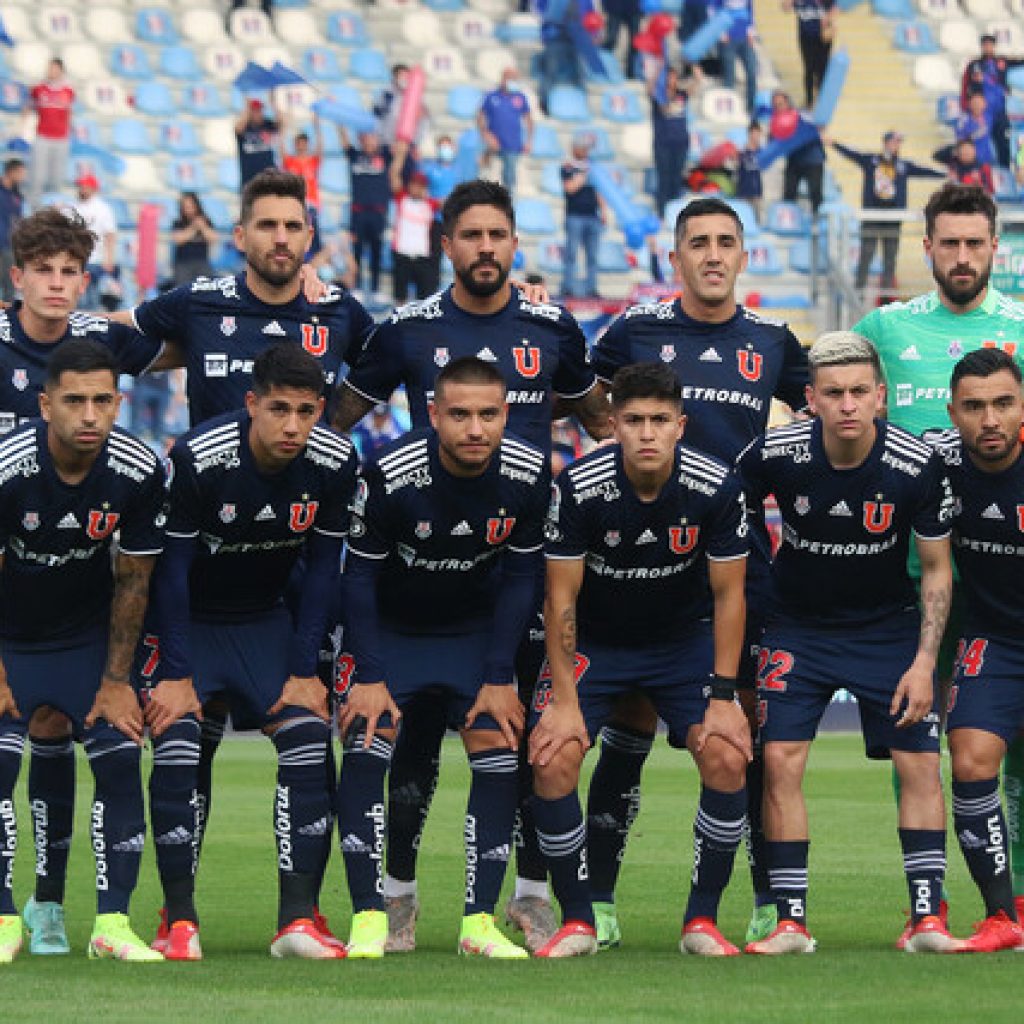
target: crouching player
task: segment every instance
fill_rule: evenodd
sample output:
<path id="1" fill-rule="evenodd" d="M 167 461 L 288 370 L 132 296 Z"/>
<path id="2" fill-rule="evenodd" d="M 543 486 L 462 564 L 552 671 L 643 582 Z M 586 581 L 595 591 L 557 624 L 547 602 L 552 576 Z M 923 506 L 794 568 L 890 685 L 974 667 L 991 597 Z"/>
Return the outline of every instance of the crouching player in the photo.
<path id="1" fill-rule="evenodd" d="M 315 891 L 330 835 L 331 792 L 326 765 L 330 735 L 327 690 L 316 674 L 317 655 L 334 589 L 340 585 L 340 559 L 358 465 L 351 442 L 318 424 L 324 405 L 324 372 L 316 360 L 294 344 L 283 343 L 267 349 L 255 359 L 245 409 L 208 420 L 179 439 L 171 451 L 167 547 L 153 580 L 155 630 L 140 650 L 139 682 L 148 688 L 146 718 L 154 738 L 154 769 L 150 785 L 152 821 L 169 928 L 165 949 L 168 959 L 193 960 L 201 957 L 194 901 L 197 770 L 200 740 L 193 713 L 199 704 L 218 696 L 229 702 L 236 727 L 262 729 L 276 747 L 278 763 L 274 810 L 279 876 L 278 932 L 271 944 L 271 955 L 324 959 L 344 956 L 342 945 L 321 932 L 314 920 Z M 295 618 L 283 604 L 292 571 L 303 551 L 306 561 Z"/>
<path id="2" fill-rule="evenodd" d="M 682 952 L 713 956 L 738 954 L 715 926 L 718 908 L 746 822 L 745 769 L 751 753 L 750 729 L 736 698 L 735 683 L 745 626 L 744 586 L 747 528 L 740 487 L 726 465 L 678 443 L 684 430 L 680 385 L 671 369 L 657 363 L 623 367 L 610 385 L 615 446 L 601 448 L 564 471 L 555 483 L 548 523 L 546 625 L 551 690 L 537 689 L 530 749 L 535 781 L 535 813 L 539 840 L 563 914 L 563 926 L 537 956 L 562 957 L 595 952 L 597 942 L 587 874 L 584 825 L 576 787 L 584 754 L 612 713 L 618 697 L 637 691 L 648 697 L 669 728 L 669 743 L 691 750 L 703 783 L 694 828 L 694 868 L 680 944 Z"/>
<path id="3" fill-rule="evenodd" d="M 472 776 L 465 821 L 466 872 L 465 905 L 458 952 L 498 959 L 519 959 L 529 955 L 498 931 L 493 916 L 510 852 L 517 801 L 518 740 L 525 721 L 513 674 L 513 659 L 533 607 L 549 488 L 547 461 L 542 451 L 503 433 L 508 414 L 505 379 L 496 365 L 471 356 L 449 362 L 437 376 L 430 414 L 432 429 L 415 431 L 380 451 L 364 468 L 354 506 L 345 573 L 346 634 L 355 665 L 354 683 L 347 691 L 338 722 L 346 742 L 338 801 L 338 823 L 354 913 L 348 957 L 382 957 L 388 933 L 381 866 L 384 825 L 384 786 L 401 709 L 432 694 L 451 709 L 449 723 L 461 732 Z"/>
<path id="4" fill-rule="evenodd" d="M 766 768 L 765 822 L 770 879 L 780 921 L 771 936 L 747 945 L 748 953 L 812 953 L 816 944 L 806 927 L 808 828 L 802 783 L 812 738 L 835 691 L 843 687 L 857 697 L 868 757 L 891 756 L 900 779 L 899 834 L 912 910 L 907 952 L 951 952 L 961 948 L 939 919 L 939 904 L 946 865 L 944 804 L 938 769 L 938 721 L 933 670 L 952 595 L 949 528 L 952 504 L 943 463 L 927 444 L 902 429 L 877 419 L 885 399 L 878 354 L 868 340 L 850 331 L 823 335 L 809 351 L 808 402 L 818 418 L 763 434 L 740 455 L 737 463 L 751 509 L 756 512 L 767 494 L 775 493 L 783 523 L 782 545 L 772 566 L 777 605 L 764 630 L 759 663 L 759 713 Z M 920 607 L 905 565 L 912 534 L 922 567 Z"/>
<path id="5" fill-rule="evenodd" d="M 1024 460 L 1019 436 L 1024 413 L 1021 389 L 1021 370 L 1011 356 L 999 349 L 981 348 L 963 357 L 953 369 L 948 411 L 955 430 L 925 434 L 945 459 L 954 497 L 953 549 L 966 601 L 966 614 L 950 696 L 947 725 L 953 772 L 952 793 L 954 826 L 966 863 L 984 901 L 986 916 L 966 943 L 966 951 L 989 952 L 1020 947 L 1024 940 L 1019 918 L 1024 900 L 1013 897 L 1007 839 L 1007 826 L 999 794 L 999 768 L 1008 745 L 1024 727 L 1024 628 L 1019 611 L 1024 600 L 1024 541 Z"/>
<path id="6" fill-rule="evenodd" d="M 33 420 L 11 433 L 0 446 L 0 536 L 4 555 L 0 575 L 2 659 L 0 666 L 0 849 L 4 850 L 0 879 L 0 962 L 10 962 L 22 946 L 22 923 L 15 910 L 11 888 L 17 836 L 13 798 L 28 723 L 37 707 L 52 707 L 67 716 L 84 744 L 96 782 L 90 825 L 96 862 L 97 916 L 88 948 L 89 956 L 134 961 L 163 960 L 134 934 L 128 920 L 129 902 L 137 880 L 145 830 L 140 764 L 143 719 L 128 673 L 145 612 L 151 569 L 163 546 L 164 494 L 162 470 L 150 449 L 114 425 L 120 402 L 117 386 L 118 367 L 111 351 L 94 340 L 72 339 L 62 343 L 49 360 L 40 404 L 43 420 Z"/>

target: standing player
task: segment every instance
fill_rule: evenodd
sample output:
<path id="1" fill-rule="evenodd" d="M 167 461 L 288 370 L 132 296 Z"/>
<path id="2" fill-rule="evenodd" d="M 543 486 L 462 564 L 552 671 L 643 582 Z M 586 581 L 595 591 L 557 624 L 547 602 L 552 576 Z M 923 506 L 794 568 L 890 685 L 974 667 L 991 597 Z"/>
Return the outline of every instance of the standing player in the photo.
<path id="1" fill-rule="evenodd" d="M 680 384 L 669 367 L 651 364 L 622 368 L 611 381 L 612 419 L 617 446 L 598 450 L 564 470 L 554 486 L 548 528 L 545 624 L 551 688 L 539 687 L 532 709 L 541 714 L 529 741 L 534 770 L 536 827 L 563 913 L 563 926 L 537 956 L 560 957 L 596 952 L 597 938 L 588 880 L 586 834 L 576 788 L 584 753 L 610 715 L 618 695 L 638 689 L 648 697 L 669 727 L 669 743 L 691 750 L 703 785 L 694 826 L 694 869 L 680 944 L 681 952 L 712 956 L 738 955 L 739 950 L 722 936 L 716 925 L 719 901 L 730 876 L 735 851 L 742 838 L 746 816 L 745 769 L 751 746 L 749 728 L 736 698 L 735 682 L 744 638 L 747 527 L 740 490 L 727 466 L 679 443 L 684 427 Z"/>
<path id="2" fill-rule="evenodd" d="M 999 767 L 1008 746 L 1024 724 L 1024 638 L 1020 616 L 1024 518 L 1024 464 L 1019 430 L 1024 417 L 1020 367 L 1003 350 L 980 349 L 967 354 L 955 364 L 951 376 L 949 414 L 956 430 L 928 433 L 925 437 L 944 456 L 954 495 L 953 547 L 966 605 L 948 711 L 947 726 L 953 773 L 952 792 L 954 825 L 968 868 L 983 897 L 986 916 L 966 943 L 967 951 L 992 952 L 1024 945 L 1019 909 L 1015 908 L 1008 858 L 1006 821 L 999 795 Z"/>
<path id="3" fill-rule="evenodd" d="M 968 351 L 981 347 L 1003 348 L 1020 363 L 1024 355 L 1021 338 L 1024 333 L 1024 305 L 999 292 L 989 281 L 998 243 L 996 231 L 997 206 L 981 187 L 947 183 L 931 196 L 925 208 L 924 252 L 931 263 L 936 290 L 902 303 L 894 303 L 872 311 L 853 328 L 876 344 L 888 384 L 888 419 L 915 434 L 948 427 L 949 369 Z M 1014 892 L 1024 907 L 1024 740 L 1011 740 L 1003 770 L 1008 805 Z M 952 673 L 953 645 L 959 635 L 960 606 L 959 591 L 955 590 L 950 624 L 940 653 L 939 680 L 948 680 Z M 912 553 L 911 570 L 916 576 L 917 570 Z"/>
<path id="4" fill-rule="evenodd" d="M 594 368 L 601 380 L 610 381 L 617 369 L 638 362 L 662 363 L 672 367 L 683 386 L 683 400 L 688 411 L 687 444 L 730 465 L 745 445 L 766 429 L 773 396 L 795 409 L 802 407 L 807 376 L 806 353 L 785 324 L 765 318 L 738 305 L 735 295 L 736 278 L 746 267 L 742 225 L 734 210 L 718 198 L 703 198 L 690 202 L 680 213 L 675 226 L 675 251 L 669 256 L 683 289 L 673 302 L 630 306 L 609 328 L 594 349 Z M 634 695 L 622 701 L 602 733 L 601 754 L 591 779 L 587 807 L 589 868 L 601 946 L 619 944 L 620 934 L 613 895 L 629 829 L 638 812 L 641 771 L 653 741 L 657 718 L 648 700 Z M 769 935 L 776 922 L 764 864 L 761 824 L 762 762 L 757 747 L 747 777 L 750 864 L 756 903 L 747 936 L 748 941 Z M 768 538 L 755 536 L 747 571 L 748 638 L 737 679 L 747 716 L 753 717 L 756 645 L 765 608 Z"/>
<path id="5" fill-rule="evenodd" d="M 594 438 L 607 436 L 607 401 L 588 363 L 585 338 L 573 318 L 560 306 L 529 301 L 508 279 L 517 245 L 513 207 L 508 190 L 494 182 L 475 180 L 456 186 L 442 209 L 442 245 L 454 268 L 455 279 L 449 290 L 399 308 L 374 333 L 356 368 L 344 383 L 334 425 L 347 430 L 377 403 L 386 401 L 397 386 L 405 384 L 414 428 L 428 426 L 428 406 L 438 371 L 458 357 L 474 355 L 495 365 L 506 382 L 510 430 L 550 455 L 552 415 L 575 414 Z M 409 703 L 392 764 L 389 784 L 388 859 L 385 891 L 390 912 L 389 951 L 411 950 L 415 943 L 417 849 L 437 777 L 440 749 L 449 713 L 435 701 Z M 525 933 L 527 945 L 534 950 L 550 937 L 556 924 L 548 899 L 545 867 L 529 819 L 520 821 L 517 833 L 517 882 L 507 916 Z M 517 675 L 528 700 L 543 654 L 539 643 L 517 662 Z M 542 577 L 538 574 L 537 612 L 542 602 Z M 521 780 L 523 798 L 530 793 L 528 777 Z"/>
<path id="6" fill-rule="evenodd" d="M 31 421 L 0 442 L 0 533 L 3 539 L 0 627 L 3 644 L 0 695 L 0 841 L 7 861 L 0 886 L 0 962 L 10 962 L 21 947 L 22 925 L 12 901 L 13 855 L 17 840 L 13 800 L 27 725 L 38 706 L 55 707 L 68 717 L 85 745 L 96 784 L 91 814 L 92 843 L 96 858 L 97 915 L 88 949 L 90 956 L 136 961 L 163 960 L 133 933 L 127 916 L 146 834 L 139 763 L 143 721 L 128 674 L 146 606 L 150 572 L 163 544 L 164 477 L 154 454 L 144 445 L 114 425 L 120 402 L 117 386 L 118 365 L 108 348 L 84 338 L 62 344 L 51 358 L 40 404 L 43 419 Z"/>
<path id="7" fill-rule="evenodd" d="M 153 656 L 141 669 L 139 682 L 151 686 L 146 715 L 155 737 L 155 760 L 165 762 L 167 786 L 152 788 L 153 834 L 188 836 L 189 841 L 158 846 L 158 863 L 165 896 L 168 958 L 188 960 L 201 957 L 193 898 L 196 767 L 199 746 L 194 721 L 172 728 L 196 703 L 218 697 L 229 702 L 239 727 L 261 728 L 277 749 L 278 769 L 274 814 L 279 870 L 279 930 L 270 947 L 272 955 L 329 958 L 345 954 L 312 923 L 319 875 L 330 839 L 331 801 L 327 764 L 330 735 L 326 690 L 316 674 L 318 650 L 340 573 L 340 559 L 357 464 L 352 443 L 318 424 L 324 406 L 322 369 L 312 357 L 294 345 L 274 345 L 256 358 L 244 410 L 210 420 L 182 437 L 171 451 L 167 548 L 154 578 L 155 636 L 145 638 Z M 291 574 L 301 552 L 307 558 L 295 613 L 283 605 Z M 194 756 L 176 758 L 190 742 Z"/>
<path id="8" fill-rule="evenodd" d="M 384 955 L 388 931 L 381 863 L 384 828 L 384 782 L 400 713 L 414 696 L 436 700 L 462 735 L 473 775 L 465 821 L 466 867 L 465 906 L 459 941 L 459 953 L 502 959 L 524 958 L 529 954 L 500 934 L 493 916 L 510 850 L 517 799 L 518 746 L 524 721 L 513 672 L 514 656 L 533 606 L 550 476 L 543 452 L 503 433 L 508 417 L 504 376 L 498 367 L 473 356 L 449 362 L 436 377 L 430 411 L 432 431 L 413 431 L 372 458 L 360 480 L 346 565 L 346 610 L 356 674 L 338 721 L 346 741 L 338 800 L 339 826 L 354 914 L 347 956 L 373 958 Z"/>
<path id="9" fill-rule="evenodd" d="M 885 391 L 877 353 L 866 339 L 849 331 L 823 335 L 811 349 L 808 402 L 818 419 L 774 430 L 752 442 L 737 462 L 752 507 L 774 492 L 783 521 L 783 540 L 772 569 L 777 597 L 763 636 L 759 657 L 759 720 L 765 760 L 765 828 L 770 878 L 780 921 L 771 936 L 747 945 L 747 952 L 766 954 L 811 953 L 817 945 L 806 928 L 808 828 L 802 783 L 811 742 L 836 689 L 845 688 L 857 698 L 868 757 L 891 756 L 902 785 L 899 807 L 899 836 L 911 902 L 911 930 L 903 947 L 909 952 L 953 952 L 960 947 L 938 915 L 946 863 L 944 802 L 938 771 L 939 732 L 934 678 L 937 653 L 948 612 L 952 586 L 948 526 L 952 511 L 948 482 L 940 459 L 924 442 L 896 426 L 876 419 L 883 407 Z M 920 609 L 905 564 L 912 534 L 922 565 Z"/>

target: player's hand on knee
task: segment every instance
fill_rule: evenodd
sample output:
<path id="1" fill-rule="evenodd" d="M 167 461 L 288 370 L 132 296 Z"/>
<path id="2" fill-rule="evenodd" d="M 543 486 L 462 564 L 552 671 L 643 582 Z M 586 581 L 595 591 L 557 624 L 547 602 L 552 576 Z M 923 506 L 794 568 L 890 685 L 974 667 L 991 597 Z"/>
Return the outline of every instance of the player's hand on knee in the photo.
<path id="1" fill-rule="evenodd" d="M 344 737 L 356 721 L 361 718 L 366 721 L 364 747 L 369 749 L 382 714 L 390 714 L 393 727 L 397 725 L 401 717 L 401 713 L 392 698 L 385 683 L 382 681 L 377 683 L 356 683 L 349 690 L 346 702 L 339 711 L 338 718 L 340 735 Z"/>
<path id="2" fill-rule="evenodd" d="M 749 763 L 752 759 L 752 741 L 749 723 L 743 709 L 735 701 L 716 699 L 710 699 L 696 738 L 696 753 L 702 753 L 709 739 L 713 736 L 717 736 L 737 749 Z"/>
<path id="3" fill-rule="evenodd" d="M 466 715 L 465 728 L 471 728 L 479 715 L 488 714 L 496 721 L 509 749 L 516 750 L 525 724 L 525 712 L 514 685 L 484 684 L 481 688 L 473 705 Z"/>
<path id="4" fill-rule="evenodd" d="M 158 737 L 168 728 L 185 715 L 194 714 L 198 720 L 202 719 L 201 704 L 196 694 L 191 676 L 178 679 L 164 679 L 149 691 L 149 696 L 144 708 L 144 719 L 153 737 Z"/>
<path id="5" fill-rule="evenodd" d="M 85 719 L 85 728 L 90 728 L 101 718 L 140 745 L 143 741 L 144 718 L 134 689 L 128 682 L 119 682 L 104 678 L 96 695 L 93 705 Z"/>
<path id="6" fill-rule="evenodd" d="M 903 709 L 902 713 L 896 724 L 896 728 L 904 728 L 920 722 L 931 710 L 934 702 L 934 685 L 932 671 L 912 665 L 901 678 L 893 697 L 890 707 L 890 714 L 895 717 Z"/>
<path id="7" fill-rule="evenodd" d="M 330 721 L 327 690 L 319 676 L 301 677 L 292 675 L 286 680 L 280 698 L 267 712 L 271 715 L 279 714 L 286 706 L 294 706 L 306 709 L 325 721 Z"/>
<path id="8" fill-rule="evenodd" d="M 567 743 L 578 742 L 581 748 L 581 753 L 585 753 L 591 745 L 585 722 L 578 706 L 572 707 L 561 706 L 553 700 L 544 710 L 530 737 L 529 748 L 529 760 L 531 764 L 546 766 Z"/>

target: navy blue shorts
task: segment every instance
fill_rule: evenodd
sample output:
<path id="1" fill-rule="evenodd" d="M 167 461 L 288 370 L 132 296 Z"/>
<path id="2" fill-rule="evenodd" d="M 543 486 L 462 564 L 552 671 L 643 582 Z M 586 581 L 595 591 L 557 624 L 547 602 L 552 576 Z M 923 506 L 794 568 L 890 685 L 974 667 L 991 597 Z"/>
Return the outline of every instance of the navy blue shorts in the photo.
<path id="1" fill-rule="evenodd" d="M 602 727 L 611 720 L 617 701 L 626 694 L 638 692 L 647 697 L 668 727 L 670 745 L 685 748 L 688 729 L 704 720 L 708 699 L 704 692 L 713 668 L 713 642 L 710 625 L 702 624 L 674 642 L 646 647 L 616 647 L 580 640 L 576 656 L 576 679 L 580 707 L 592 742 L 596 739 Z M 529 726 L 534 726 L 550 699 L 551 688 L 550 673 L 545 663 L 531 704 Z"/>
<path id="2" fill-rule="evenodd" d="M 765 629 L 759 662 L 758 685 L 758 718 L 762 743 L 813 740 L 820 720 L 837 689 L 846 689 L 857 699 L 867 756 L 880 759 L 888 757 L 889 751 L 932 752 L 939 750 L 939 729 L 936 708 L 920 722 L 902 729 L 896 729 L 897 718 L 889 715 L 889 707 L 898 682 L 915 657 L 919 636 L 919 616 L 912 612 L 886 623 L 847 629 L 823 629 L 779 623 Z"/>
<path id="3" fill-rule="evenodd" d="M 29 648 L 12 643 L 4 645 L 3 660 L 11 690 L 21 715 L 20 719 L 4 718 L 5 724 L 13 723 L 26 728 L 33 713 L 39 707 L 49 706 L 62 712 L 71 720 L 75 735 L 80 738 L 84 731 L 84 720 L 91 709 L 99 688 L 107 657 L 108 633 L 105 627 L 70 640 L 67 646 L 57 650 Z"/>
<path id="4" fill-rule="evenodd" d="M 995 734 L 1009 744 L 1024 727 L 1024 640 L 981 635 L 967 635 L 958 641 L 953 680 L 949 696 L 947 732 L 960 728 L 972 728 Z"/>

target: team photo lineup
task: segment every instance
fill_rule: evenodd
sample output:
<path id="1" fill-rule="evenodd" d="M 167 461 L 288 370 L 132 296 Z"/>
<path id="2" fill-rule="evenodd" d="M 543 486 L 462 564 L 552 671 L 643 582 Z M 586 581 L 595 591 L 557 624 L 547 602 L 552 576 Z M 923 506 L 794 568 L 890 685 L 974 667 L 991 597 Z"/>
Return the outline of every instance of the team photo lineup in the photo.
<path id="1" fill-rule="evenodd" d="M 11 428 L 0 443 L 0 520 L 3 524 L 0 821 L 0 958 L 70 952 L 62 911 L 74 809 L 74 743 L 82 743 L 96 786 L 89 818 L 98 898 L 88 957 L 135 961 L 202 959 L 195 884 L 211 798 L 210 764 L 226 728 L 269 736 L 278 761 L 272 813 L 278 872 L 278 929 L 268 947 L 273 958 L 376 959 L 416 948 L 417 856 L 446 730 L 459 731 L 471 771 L 465 818 L 465 902 L 458 953 L 500 960 L 588 955 L 623 942 L 614 898 L 644 763 L 661 721 L 669 746 L 689 749 L 699 774 L 693 864 L 678 949 L 701 957 L 814 952 L 803 775 L 820 720 L 839 689 L 856 697 L 867 757 L 890 759 L 910 913 L 896 948 L 913 953 L 999 952 L 1023 945 L 1000 770 L 1024 723 L 1024 660 L 1019 621 L 1024 401 L 1016 353 L 1024 309 L 990 285 L 998 209 L 981 187 L 946 183 L 927 201 L 924 242 L 937 290 L 878 310 L 804 348 L 784 324 L 738 305 L 734 286 L 747 258 L 741 218 L 718 197 L 692 199 L 677 216 L 672 257 L 678 296 L 628 307 L 591 348 L 568 310 L 513 277 L 516 225 L 508 190 L 482 178 L 456 185 L 441 211 L 442 244 L 456 275 L 450 288 L 397 308 L 377 326 L 350 292 L 308 281 L 301 268 L 312 236 L 301 177 L 267 169 L 245 185 L 234 239 L 247 264 L 241 276 L 198 279 L 111 317 L 77 311 L 93 236 L 76 214 L 43 206 L 14 227 L 12 280 L 21 298 L 2 314 L 3 412 Z M 156 373 L 185 366 L 191 425 L 163 459 L 118 424 L 120 374 Z M 945 891 L 947 816 L 940 760 L 941 735 L 949 742 L 953 829 L 985 911 L 969 938 L 950 934 Z M 412 429 L 360 458 L 348 432 L 404 385 Z M 26 746 L 34 843 L 35 891 L 16 901 L 14 792 Z M 732 941 L 717 928 L 718 908 L 743 842 L 755 897 L 747 933 Z M 163 902 L 155 940 L 141 939 L 128 917 L 145 843 L 153 843 Z M 352 912 L 347 942 L 332 933 L 323 912 L 338 896 L 320 888 L 331 852 L 340 847 Z M 595 442 L 552 477 L 552 417 L 573 416 Z M 920 380 L 934 398 L 903 409 L 893 395 Z M 578 790 L 581 764 L 598 747 L 584 814 Z M 764 503 L 771 495 L 782 527 L 774 553 Z M 767 429 L 772 398 L 785 402 L 788 423 Z M 506 907 L 497 906 L 510 858 L 516 883 Z M 153 757 L 144 793 L 142 745 Z"/>

